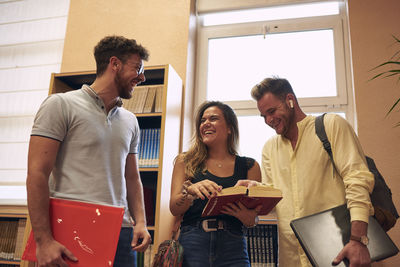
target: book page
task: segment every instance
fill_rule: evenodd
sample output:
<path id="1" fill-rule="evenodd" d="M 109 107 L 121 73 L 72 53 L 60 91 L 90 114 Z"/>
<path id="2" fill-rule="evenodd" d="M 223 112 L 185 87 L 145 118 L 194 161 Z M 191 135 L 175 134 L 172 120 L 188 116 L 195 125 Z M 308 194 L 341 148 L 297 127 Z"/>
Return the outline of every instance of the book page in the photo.
<path id="1" fill-rule="evenodd" d="M 245 186 L 233 186 L 235 187 L 230 187 L 222 189 L 218 194 L 219 196 L 230 195 L 243 194 L 247 194 L 247 187 Z"/>
<path id="2" fill-rule="evenodd" d="M 248 194 L 249 196 L 258 197 L 282 197 L 282 193 L 279 189 L 275 189 L 275 188 L 268 186 L 260 185 L 258 186 L 254 186 L 249 188 L 249 192 Z"/>

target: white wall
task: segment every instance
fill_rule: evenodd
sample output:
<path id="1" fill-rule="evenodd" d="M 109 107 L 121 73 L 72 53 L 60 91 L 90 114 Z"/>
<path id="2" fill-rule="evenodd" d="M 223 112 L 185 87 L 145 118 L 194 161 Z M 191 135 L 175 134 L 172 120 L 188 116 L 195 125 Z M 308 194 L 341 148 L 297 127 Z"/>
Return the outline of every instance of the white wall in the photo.
<path id="1" fill-rule="evenodd" d="M 26 193 L 25 184 L 27 164 L 27 157 L 29 137 L 35 113 L 47 95 L 48 91 L 51 73 L 60 71 L 69 4 L 69 0 L 12 0 L 8 1 L 0 0 L 0 130 L 0 204 L 26 204 Z"/>

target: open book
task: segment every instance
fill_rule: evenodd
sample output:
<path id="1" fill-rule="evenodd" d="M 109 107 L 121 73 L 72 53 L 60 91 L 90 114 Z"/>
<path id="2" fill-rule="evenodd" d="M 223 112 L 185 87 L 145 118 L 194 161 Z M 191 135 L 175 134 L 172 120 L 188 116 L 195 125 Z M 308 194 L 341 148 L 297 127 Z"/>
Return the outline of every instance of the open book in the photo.
<path id="1" fill-rule="evenodd" d="M 282 198 L 282 192 L 279 190 L 268 186 L 260 185 L 249 187 L 248 189 L 246 186 L 236 186 L 222 189 L 217 195 L 209 199 L 202 213 L 202 217 L 220 215 L 223 207 L 229 203 L 235 203 L 240 202 L 249 209 L 253 209 L 262 204 L 262 208 L 258 215 L 265 215 L 269 213 L 276 205 Z"/>

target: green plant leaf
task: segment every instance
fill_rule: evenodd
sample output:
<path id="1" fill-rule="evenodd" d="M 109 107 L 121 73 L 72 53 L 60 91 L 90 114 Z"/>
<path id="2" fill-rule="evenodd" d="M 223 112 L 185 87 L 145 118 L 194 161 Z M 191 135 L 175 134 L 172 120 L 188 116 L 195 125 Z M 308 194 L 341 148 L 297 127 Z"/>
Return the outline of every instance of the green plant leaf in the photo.
<path id="1" fill-rule="evenodd" d="M 396 41 L 400 43 L 400 38 L 399 40 L 396 36 L 392 35 L 392 36 Z"/>
<path id="2" fill-rule="evenodd" d="M 385 62 L 377 66 L 372 69 L 371 70 L 371 71 L 386 65 L 394 64 L 396 65 L 400 65 L 400 62 L 396 61 L 389 61 Z"/>
<path id="3" fill-rule="evenodd" d="M 387 113 L 385 117 L 387 117 L 393 110 L 398 104 L 400 102 L 400 98 L 396 100 L 396 101 Z"/>
<path id="4" fill-rule="evenodd" d="M 385 78 L 393 76 L 398 75 L 400 74 L 400 70 L 389 70 L 391 71 L 386 71 L 378 74 L 371 78 L 369 81 L 373 80 L 381 76 L 383 76 L 382 78 Z M 388 75 L 384 76 L 383 75 L 387 74 Z"/>
<path id="5" fill-rule="evenodd" d="M 397 67 L 400 66 L 400 50 L 399 50 L 394 53 L 394 54 L 389 60 L 378 65 L 370 70 L 370 71 L 377 70 L 381 70 L 381 72 L 375 75 L 370 79 L 367 81 L 371 81 L 374 80 L 378 78 L 386 78 L 400 75 L 400 69 Z M 385 117 L 386 117 L 398 106 L 400 106 L 400 98 L 398 98 L 394 103 L 386 114 Z M 400 45 L 400 39 L 393 35 L 391 36 L 395 39 L 394 45 Z M 382 68 L 386 66 L 386 67 L 389 67 L 389 70 L 382 71 Z M 397 122 L 394 127 L 400 127 L 400 122 Z M 400 82 L 400 76 L 397 80 L 397 84 L 398 83 Z"/>

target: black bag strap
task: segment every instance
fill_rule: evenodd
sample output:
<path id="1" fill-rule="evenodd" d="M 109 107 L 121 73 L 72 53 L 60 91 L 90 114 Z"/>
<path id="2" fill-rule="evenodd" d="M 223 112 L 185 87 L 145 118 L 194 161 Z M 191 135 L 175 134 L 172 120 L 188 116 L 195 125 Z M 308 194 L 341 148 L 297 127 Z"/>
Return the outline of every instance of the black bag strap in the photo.
<path id="1" fill-rule="evenodd" d="M 340 174 L 337 169 L 334 161 L 333 156 L 331 145 L 331 144 L 328 139 L 327 136 L 324 124 L 324 116 L 327 114 L 325 113 L 321 115 L 316 117 L 315 122 L 315 130 L 316 134 L 321 141 L 322 143 L 324 148 L 328 154 L 332 162 L 334 168 L 338 174 Z"/>

